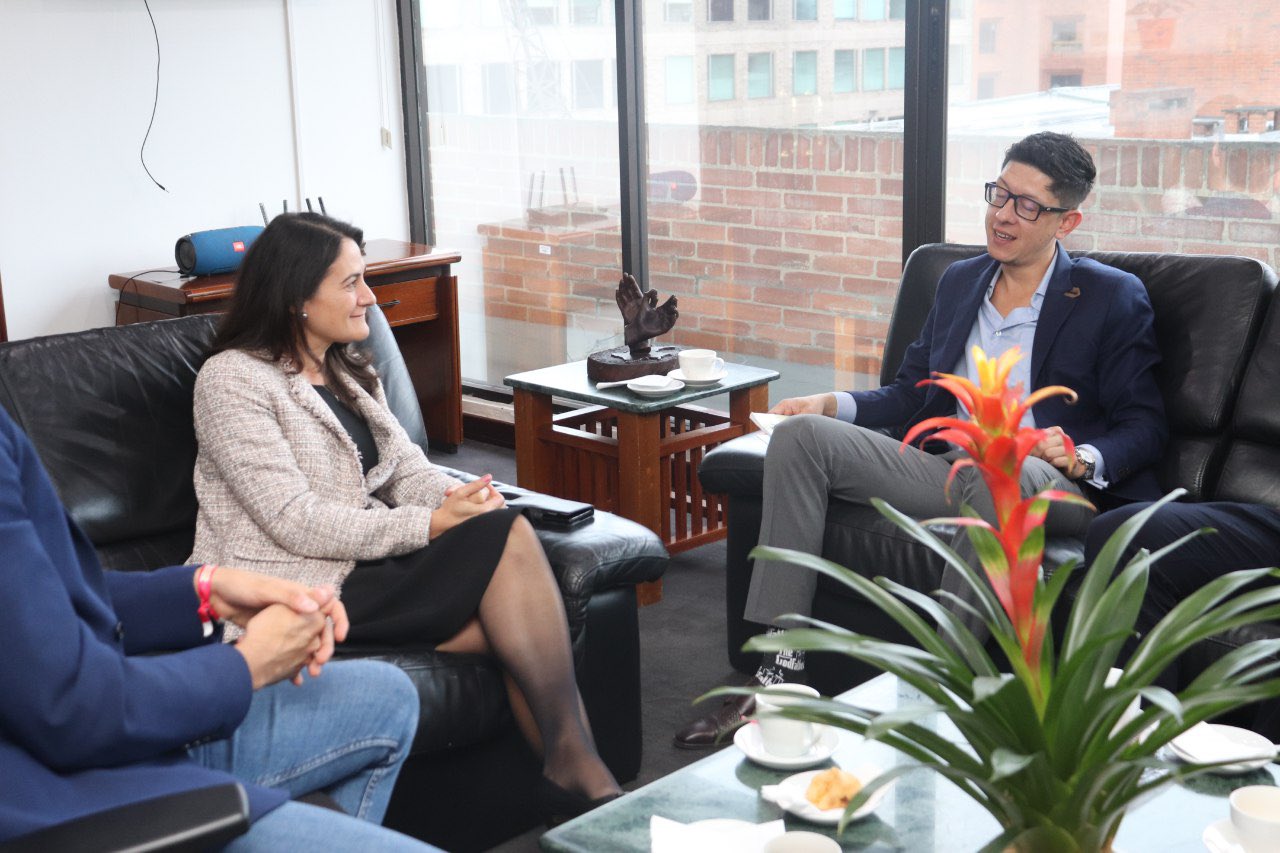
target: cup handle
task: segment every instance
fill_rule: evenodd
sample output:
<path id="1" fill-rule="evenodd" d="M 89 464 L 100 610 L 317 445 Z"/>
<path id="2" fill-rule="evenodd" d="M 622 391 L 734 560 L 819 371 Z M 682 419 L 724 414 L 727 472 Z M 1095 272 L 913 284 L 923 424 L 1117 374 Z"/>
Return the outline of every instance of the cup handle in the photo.
<path id="1" fill-rule="evenodd" d="M 723 358 L 716 357 L 713 362 L 713 369 L 710 374 L 714 376 L 719 374 L 724 368 L 725 363 Z"/>

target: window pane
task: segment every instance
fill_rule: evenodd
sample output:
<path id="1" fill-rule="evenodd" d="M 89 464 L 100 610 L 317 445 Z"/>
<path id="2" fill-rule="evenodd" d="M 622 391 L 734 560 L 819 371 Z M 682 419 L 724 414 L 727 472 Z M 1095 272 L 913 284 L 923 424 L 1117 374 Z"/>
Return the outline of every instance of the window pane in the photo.
<path id="1" fill-rule="evenodd" d="M 557 0 L 526 0 L 526 4 L 531 21 L 535 24 L 549 26 L 554 26 L 557 22 Z"/>
<path id="2" fill-rule="evenodd" d="M 834 55 L 834 68 L 833 91 L 837 93 L 846 93 L 856 91 L 856 50 L 835 50 Z"/>
<path id="3" fill-rule="evenodd" d="M 458 65 L 431 65 L 426 68 L 428 106 L 433 112 L 444 113 L 457 113 L 461 111 L 460 99 Z"/>
<path id="4" fill-rule="evenodd" d="M 864 51 L 863 68 L 863 89 L 871 91 L 881 90 L 885 88 L 885 48 L 875 48 Z"/>
<path id="5" fill-rule="evenodd" d="M 996 20 L 985 20 L 980 22 L 979 27 L 978 38 L 979 52 L 985 54 L 991 54 L 996 52 L 996 43 L 998 23 Z"/>
<path id="6" fill-rule="evenodd" d="M 795 20 L 800 21 L 817 21 L 817 0 L 794 0 L 794 12 Z"/>
<path id="7" fill-rule="evenodd" d="M 531 3 L 525 8 L 552 20 L 531 30 L 508 18 L 509 4 L 477 4 L 472 0 L 416 0 L 427 21 L 421 34 L 428 96 L 424 124 L 431 184 L 430 206 L 435 245 L 458 251 L 459 341 L 464 379 L 499 386 L 509 373 L 575 360 L 613 343 L 620 321 L 609 276 L 616 280 L 620 265 L 618 129 L 610 91 L 615 42 L 611 35 L 583 31 L 579 25 L 591 3 L 559 2 L 564 13 L 555 19 L 556 3 Z M 612 22 L 609 4 L 599 3 L 601 26 Z M 441 6 L 456 6 L 460 14 L 441 16 Z M 692 68 L 686 64 L 685 92 L 692 86 Z M 652 89 L 662 93 L 661 65 Z M 583 275 L 583 258 L 599 266 Z"/>
<path id="8" fill-rule="evenodd" d="M 906 12 L 906 0 L 890 0 L 890 4 L 889 17 L 894 20 L 905 20 Z"/>
<path id="9" fill-rule="evenodd" d="M 872 21 L 886 20 L 886 4 L 885 0 L 860 0 L 861 4 L 861 20 Z"/>
<path id="10" fill-rule="evenodd" d="M 713 101 L 722 100 L 730 100 L 734 98 L 734 54 L 714 55 L 708 57 L 708 99 Z"/>
<path id="11" fill-rule="evenodd" d="M 725 22 L 733 20 L 733 4 L 734 0 L 708 0 L 708 20 L 715 22 Z"/>
<path id="12" fill-rule="evenodd" d="M 663 177 L 649 186 L 649 283 L 661 296 L 677 295 L 681 316 L 674 330 L 658 342 L 714 348 L 728 361 L 777 368 L 782 378 L 769 386 L 770 399 L 878 385 L 879 360 L 901 270 L 901 124 L 903 91 L 864 92 L 857 83 L 862 50 L 879 49 L 882 79 L 887 48 L 904 46 L 903 26 L 861 22 L 854 0 L 818 0 L 819 23 L 843 11 L 838 27 L 795 22 L 795 0 L 774 0 L 770 25 L 755 23 L 750 0 L 738 3 L 739 21 L 708 26 L 700 3 L 690 24 L 676 27 L 656 14 L 645 17 L 643 37 L 647 74 L 643 122 L 648 134 L 648 174 Z M 712 74 L 711 56 L 733 55 L 735 72 L 746 73 L 746 97 L 735 87 L 735 100 L 713 101 L 711 84 L 698 79 L 694 101 L 672 105 L 660 80 L 672 57 L 690 57 L 699 77 Z M 706 405 L 726 409 L 728 400 L 718 396 Z M 606 282 L 617 273 L 599 271 Z"/>
<path id="13" fill-rule="evenodd" d="M 835 19 L 840 20 L 848 20 L 857 18 L 857 0 L 834 0 L 833 7 L 833 14 Z"/>
<path id="14" fill-rule="evenodd" d="M 1180 3 L 1173 17 L 1159 22 L 1132 3 L 1122 4 L 1121 14 L 1113 16 L 1106 4 L 1028 4 L 1018 13 L 1007 3 L 989 53 L 972 53 L 969 74 L 952 79 L 949 89 L 948 162 L 960 167 L 948 169 L 946 240 L 984 244 L 982 184 L 999 175 L 1004 149 L 1033 129 L 1069 132 L 1092 154 L 1098 174 L 1092 192 L 1082 205 L 1083 221 L 1063 242 L 1067 249 L 1237 254 L 1280 263 L 1280 243 L 1274 223 L 1280 218 L 1280 139 L 1268 129 L 1276 121 L 1275 26 L 1280 23 L 1280 5 L 1252 0 L 1240 4 Z M 951 24 L 952 39 L 982 34 L 982 23 L 971 18 Z"/>
<path id="15" fill-rule="evenodd" d="M 488 63 L 483 66 L 484 95 L 485 112 L 491 114 L 507 114 L 515 112 L 514 67 L 509 63 Z"/>
<path id="16" fill-rule="evenodd" d="M 772 5 L 771 0 L 748 0 L 748 20 L 757 21 L 766 21 L 772 19 L 771 8 Z"/>
<path id="17" fill-rule="evenodd" d="M 666 58 L 666 104 L 683 104 L 694 103 L 694 89 L 693 56 L 672 56 Z"/>
<path id="18" fill-rule="evenodd" d="M 692 21 L 692 3 L 685 0 L 667 0 L 664 5 L 664 20 L 669 23 L 675 23 L 688 22 Z"/>
<path id="19" fill-rule="evenodd" d="M 817 51 L 798 51 L 794 54 L 793 83 L 793 95 L 813 95 L 817 93 Z"/>
<path id="20" fill-rule="evenodd" d="M 539 61 L 529 65 L 527 80 L 527 106 L 529 112 L 538 113 L 558 112 L 564 107 L 560 83 L 560 69 L 557 63 L 546 61 Z"/>
<path id="21" fill-rule="evenodd" d="M 888 54 L 888 89 L 903 89 L 905 85 L 905 47 L 891 47 Z"/>
<path id="22" fill-rule="evenodd" d="M 595 25 L 601 22 L 600 12 L 601 6 L 601 0 L 571 0 L 572 19 L 574 24 L 581 25 Z"/>
<path id="23" fill-rule="evenodd" d="M 753 53 L 748 55 L 748 98 L 768 98 L 773 96 L 773 57 L 771 53 Z"/>
<path id="24" fill-rule="evenodd" d="M 605 107 L 605 94 L 603 72 L 604 64 L 602 60 L 575 60 L 573 64 L 574 86 L 574 108 L 579 109 L 599 109 Z"/>

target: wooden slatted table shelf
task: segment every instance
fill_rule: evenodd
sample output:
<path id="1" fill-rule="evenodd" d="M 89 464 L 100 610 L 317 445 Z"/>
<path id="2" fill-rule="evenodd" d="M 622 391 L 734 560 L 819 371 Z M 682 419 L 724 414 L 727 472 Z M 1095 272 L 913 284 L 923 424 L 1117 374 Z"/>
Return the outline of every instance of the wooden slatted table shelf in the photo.
<path id="1" fill-rule="evenodd" d="M 597 391 L 587 379 L 585 360 L 507 376 L 504 383 L 514 388 L 517 476 L 519 486 L 569 499 L 583 501 L 641 523 L 659 535 L 670 552 L 677 553 L 726 536 L 724 505 L 720 496 L 703 493 L 696 473 L 704 453 L 716 445 L 754 430 L 749 413 L 768 410 L 768 383 L 780 377 L 776 371 L 739 364 L 726 364 L 726 377 L 714 387 L 688 388 L 664 398 L 644 398 L 620 387 Z M 728 413 L 692 404 L 696 401 L 727 393 L 729 397 Z M 641 604 L 661 600 L 660 580 L 639 589 Z M 552 409 L 554 397 L 585 403 L 584 407 L 556 415 Z"/>

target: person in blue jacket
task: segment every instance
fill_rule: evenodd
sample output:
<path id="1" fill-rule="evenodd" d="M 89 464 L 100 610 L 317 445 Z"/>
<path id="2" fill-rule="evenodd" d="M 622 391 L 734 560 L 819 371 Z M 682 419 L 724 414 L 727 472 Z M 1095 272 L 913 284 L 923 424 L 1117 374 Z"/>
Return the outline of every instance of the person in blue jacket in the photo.
<path id="1" fill-rule="evenodd" d="M 88 539 L 66 513 L 28 438 L 0 408 L 0 589 L 6 601 L 0 630 L 0 842 L 93 813 L 168 794 L 240 781 L 249 797 L 251 828 L 226 849 L 423 850 L 427 846 L 378 826 L 416 728 L 418 701 L 408 676 L 392 665 L 364 660 L 325 665 L 348 628 L 345 612 L 333 592 L 226 567 L 180 566 L 149 572 L 104 572 Z M 317 790 L 329 794 L 347 814 L 290 800 Z M 224 644 L 215 617 L 234 622 L 246 632 L 235 645 Z"/>

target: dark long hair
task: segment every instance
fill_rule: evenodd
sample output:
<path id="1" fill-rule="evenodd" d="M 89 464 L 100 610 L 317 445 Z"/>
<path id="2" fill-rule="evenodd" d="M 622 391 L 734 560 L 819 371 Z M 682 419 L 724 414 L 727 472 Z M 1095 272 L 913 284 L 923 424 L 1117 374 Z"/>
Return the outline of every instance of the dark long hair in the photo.
<path id="1" fill-rule="evenodd" d="M 364 249 L 363 231 L 357 227 L 317 213 L 286 213 L 276 216 L 250 246 L 241 265 L 229 309 L 220 324 L 211 347 L 210 355 L 232 349 L 267 352 L 274 361 L 289 358 L 297 371 L 305 364 L 301 348 L 305 340 L 302 307 L 314 294 L 340 253 L 342 241 L 348 238 Z M 371 394 L 377 381 L 368 354 L 352 344 L 331 344 L 324 356 L 325 368 L 331 375 L 341 372 L 352 378 Z M 354 401 L 340 382 L 331 388 L 347 406 L 354 407 Z"/>

